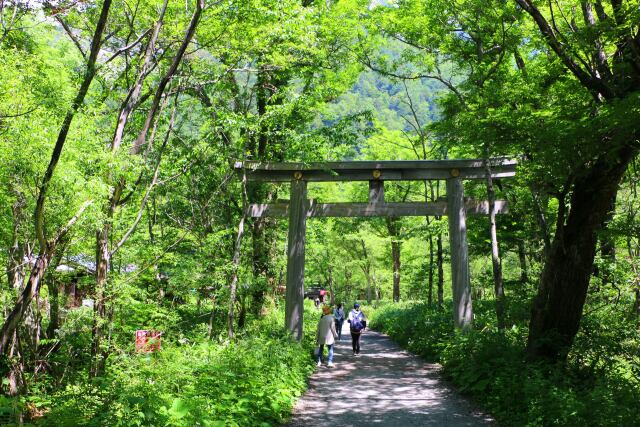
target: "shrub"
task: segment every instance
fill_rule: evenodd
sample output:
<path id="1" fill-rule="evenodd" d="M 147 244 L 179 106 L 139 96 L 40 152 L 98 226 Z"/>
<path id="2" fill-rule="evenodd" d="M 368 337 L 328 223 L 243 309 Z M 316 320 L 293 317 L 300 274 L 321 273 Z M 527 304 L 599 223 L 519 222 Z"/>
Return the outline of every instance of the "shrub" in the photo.
<path id="1" fill-rule="evenodd" d="M 500 332 L 490 324 L 492 304 L 484 302 L 475 306 L 485 328 L 464 333 L 454 333 L 450 313 L 428 307 L 423 303 L 408 303 L 385 306 L 373 312 L 372 327 L 382 330 L 407 349 L 430 360 L 437 360 L 442 364 L 444 375 L 450 379 L 462 393 L 469 395 L 486 411 L 494 416 L 501 424 L 513 426 L 538 425 L 578 426 L 591 425 L 606 426 L 637 425 L 640 418 L 640 383 L 637 372 L 639 364 L 637 330 L 620 318 L 612 319 L 610 315 L 588 314 L 566 366 L 553 366 L 528 361 L 525 355 L 527 325 L 519 325 Z"/>
<path id="2" fill-rule="evenodd" d="M 162 352 L 150 354 L 121 354 L 111 359 L 106 376 L 91 382 L 79 381 L 50 396 L 51 409 L 42 421 L 42 425 L 55 426 L 81 425 L 140 426 L 175 426 L 192 425 L 215 426 L 279 425 L 290 413 L 294 400 L 305 390 L 307 377 L 314 371 L 313 362 L 309 356 L 312 344 L 310 338 L 301 344 L 291 340 L 282 329 L 282 312 L 274 312 L 262 320 L 254 322 L 237 340 L 220 342 L 204 340 L 189 344 L 163 342 Z M 312 337 L 315 326 L 314 317 L 308 314 L 306 337 Z"/>

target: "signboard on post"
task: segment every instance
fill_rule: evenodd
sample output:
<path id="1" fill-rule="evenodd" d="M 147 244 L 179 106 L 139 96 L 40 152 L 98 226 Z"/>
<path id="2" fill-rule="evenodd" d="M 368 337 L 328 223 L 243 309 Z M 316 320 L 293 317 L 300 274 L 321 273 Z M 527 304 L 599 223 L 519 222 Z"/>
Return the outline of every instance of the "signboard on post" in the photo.
<path id="1" fill-rule="evenodd" d="M 144 353 L 148 353 L 158 351 L 161 349 L 161 338 L 162 332 L 158 331 L 146 330 L 137 330 L 135 336 L 135 340 L 136 352 Z"/>

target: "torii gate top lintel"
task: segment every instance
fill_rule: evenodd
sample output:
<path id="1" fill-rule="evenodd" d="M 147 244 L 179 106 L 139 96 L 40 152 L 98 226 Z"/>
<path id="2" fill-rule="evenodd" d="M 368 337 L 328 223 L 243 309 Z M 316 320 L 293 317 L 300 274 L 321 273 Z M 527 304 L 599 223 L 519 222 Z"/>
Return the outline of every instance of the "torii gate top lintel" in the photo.
<path id="1" fill-rule="evenodd" d="M 257 162 L 253 161 L 239 162 L 234 163 L 234 169 L 239 173 L 246 172 L 247 181 L 278 182 L 286 182 L 295 179 L 311 182 L 343 181 L 396 180 L 431 180 L 457 178 L 464 179 L 486 179 L 487 169 L 484 159 L 456 160 L 417 160 L 407 161 L 403 160 L 387 161 L 351 161 L 312 163 L 290 162 Z M 514 176 L 517 161 L 509 158 L 491 158 L 489 162 L 492 178 L 504 178 Z"/>
<path id="2" fill-rule="evenodd" d="M 444 215 L 448 216 L 454 320 L 456 327 L 464 329 L 469 328 L 473 319 L 466 230 L 466 214 L 503 213 L 506 209 L 506 202 L 496 200 L 491 211 L 488 201 L 472 201 L 464 199 L 463 180 L 472 179 L 503 178 L 514 177 L 517 161 L 506 158 L 493 158 L 486 161 L 482 159 L 460 160 L 372 161 L 355 161 L 312 163 L 238 162 L 234 165 L 235 172 L 252 182 L 291 182 L 290 202 L 265 204 L 251 204 L 247 206 L 245 214 L 252 217 L 289 217 L 285 314 L 285 326 L 298 340 L 302 339 L 303 325 L 304 277 L 306 218 L 311 217 L 363 217 L 381 216 L 386 217 Z M 446 180 L 446 201 L 424 202 L 389 203 L 384 200 L 384 181 L 406 181 Z M 367 203 L 318 203 L 307 199 L 307 182 L 328 182 L 332 181 L 369 181 L 369 199 Z"/>

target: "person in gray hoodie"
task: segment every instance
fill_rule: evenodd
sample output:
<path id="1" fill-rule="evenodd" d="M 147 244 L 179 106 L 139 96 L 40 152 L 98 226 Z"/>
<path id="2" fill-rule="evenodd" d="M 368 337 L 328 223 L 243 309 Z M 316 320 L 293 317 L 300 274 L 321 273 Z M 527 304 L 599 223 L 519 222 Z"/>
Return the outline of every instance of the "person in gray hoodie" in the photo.
<path id="1" fill-rule="evenodd" d="M 324 348 L 325 344 L 328 348 L 327 367 L 331 368 L 334 366 L 333 361 L 333 349 L 335 340 L 338 336 L 331 307 L 325 304 L 322 309 L 323 314 L 318 323 L 316 338 L 316 342 L 318 346 L 317 355 L 317 365 L 318 367 L 322 366 Z"/>

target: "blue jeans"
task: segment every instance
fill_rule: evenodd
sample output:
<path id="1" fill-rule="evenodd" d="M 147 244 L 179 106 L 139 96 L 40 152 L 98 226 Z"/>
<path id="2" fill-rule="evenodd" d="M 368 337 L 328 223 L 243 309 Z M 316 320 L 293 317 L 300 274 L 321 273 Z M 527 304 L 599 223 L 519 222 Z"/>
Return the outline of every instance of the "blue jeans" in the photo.
<path id="1" fill-rule="evenodd" d="M 327 345 L 328 349 L 328 363 L 331 363 L 333 360 L 333 356 L 334 352 L 333 350 L 334 344 L 329 344 L 331 345 Z M 322 362 L 323 355 L 324 345 L 320 345 L 319 348 L 318 362 Z"/>

